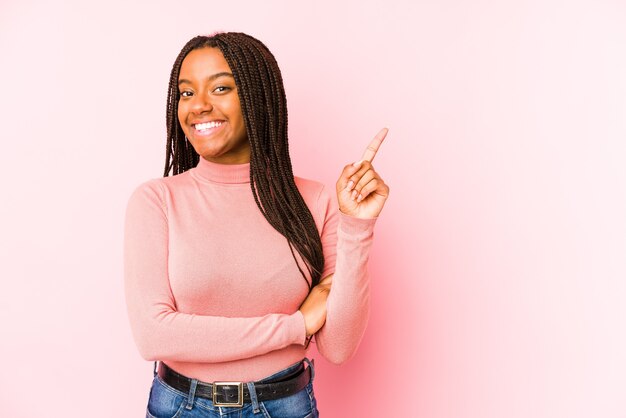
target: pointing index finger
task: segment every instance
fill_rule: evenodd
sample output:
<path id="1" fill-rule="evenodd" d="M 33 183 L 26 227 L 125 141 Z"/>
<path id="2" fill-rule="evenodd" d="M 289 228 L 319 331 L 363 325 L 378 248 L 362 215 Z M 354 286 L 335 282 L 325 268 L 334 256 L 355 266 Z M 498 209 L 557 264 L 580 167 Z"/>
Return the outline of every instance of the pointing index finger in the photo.
<path id="1" fill-rule="evenodd" d="M 388 128 L 384 127 L 386 128 L 381 129 L 374 138 L 369 144 L 364 153 L 362 157 L 362 161 L 366 160 L 372 162 L 379 148 L 382 143 L 388 132 Z"/>

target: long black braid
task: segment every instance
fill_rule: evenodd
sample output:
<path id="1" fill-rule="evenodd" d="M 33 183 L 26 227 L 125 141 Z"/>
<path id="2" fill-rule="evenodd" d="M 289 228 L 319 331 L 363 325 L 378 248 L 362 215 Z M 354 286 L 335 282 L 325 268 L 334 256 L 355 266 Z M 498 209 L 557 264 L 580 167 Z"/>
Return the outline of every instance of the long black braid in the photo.
<path id="1" fill-rule="evenodd" d="M 319 283 L 324 264 L 321 240 L 312 215 L 295 184 L 288 146 L 286 95 L 280 70 L 274 56 L 262 42 L 251 36 L 243 33 L 228 32 L 207 36 L 196 36 L 183 47 L 172 68 L 167 99 L 167 142 L 164 178 L 173 170 L 173 176 L 197 166 L 200 157 L 185 136 L 178 120 L 178 104 L 179 100 L 178 79 L 182 62 L 190 51 L 206 47 L 219 48 L 232 71 L 236 84 L 250 147 L 250 182 L 255 201 L 259 209 L 270 224 L 287 239 L 290 249 L 300 272 L 310 288 Z M 312 285 L 308 281 L 294 252 L 293 246 L 301 256 L 312 279 Z"/>

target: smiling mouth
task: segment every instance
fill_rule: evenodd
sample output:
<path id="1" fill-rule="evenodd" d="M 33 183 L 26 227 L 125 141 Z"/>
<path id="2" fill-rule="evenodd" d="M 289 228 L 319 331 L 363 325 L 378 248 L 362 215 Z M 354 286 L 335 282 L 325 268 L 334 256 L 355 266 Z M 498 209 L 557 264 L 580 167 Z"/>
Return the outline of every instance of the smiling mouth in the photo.
<path id="1" fill-rule="evenodd" d="M 222 121 L 210 121 L 210 122 L 194 124 L 192 126 L 194 130 L 198 135 L 205 136 L 210 135 L 219 129 L 226 122 Z"/>

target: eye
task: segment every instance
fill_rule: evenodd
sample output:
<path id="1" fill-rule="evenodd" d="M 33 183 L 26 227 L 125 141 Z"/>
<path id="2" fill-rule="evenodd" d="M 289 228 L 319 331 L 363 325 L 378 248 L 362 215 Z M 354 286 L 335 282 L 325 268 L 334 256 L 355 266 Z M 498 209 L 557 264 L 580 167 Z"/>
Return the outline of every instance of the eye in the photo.
<path id="1" fill-rule="evenodd" d="M 191 97 L 189 96 L 193 93 L 189 91 L 182 91 L 181 93 L 180 91 L 180 96 L 183 97 Z"/>
<path id="2" fill-rule="evenodd" d="M 217 93 L 223 93 L 231 89 L 229 88 L 231 87 L 223 86 L 217 86 L 213 91 Z"/>

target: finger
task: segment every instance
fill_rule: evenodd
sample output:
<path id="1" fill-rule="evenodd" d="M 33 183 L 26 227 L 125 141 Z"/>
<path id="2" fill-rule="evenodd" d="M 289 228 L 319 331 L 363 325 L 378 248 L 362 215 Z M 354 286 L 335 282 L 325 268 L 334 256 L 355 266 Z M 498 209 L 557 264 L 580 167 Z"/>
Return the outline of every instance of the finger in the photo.
<path id="1" fill-rule="evenodd" d="M 388 128 L 382 128 L 377 134 L 367 147 L 362 157 L 362 160 L 372 162 L 379 148 L 386 136 L 388 132 Z"/>
<path id="2" fill-rule="evenodd" d="M 350 197 L 354 202 L 361 193 L 364 186 L 377 176 L 376 172 L 372 169 L 368 169 L 358 181 L 354 187 L 351 193 Z"/>
<path id="3" fill-rule="evenodd" d="M 378 194 L 382 196 L 388 196 L 389 192 L 389 187 L 379 178 L 374 178 L 361 189 L 361 192 L 357 198 L 357 203 L 359 203 L 369 195 L 373 193 Z"/>
<path id="4" fill-rule="evenodd" d="M 328 285 L 332 284 L 332 280 L 333 280 L 334 273 L 327 276 L 320 280 L 319 284 L 328 284 Z"/>
<path id="5" fill-rule="evenodd" d="M 315 294 L 320 295 L 325 293 L 326 292 L 330 291 L 331 285 L 330 283 L 322 283 L 324 284 L 319 284 L 315 286 L 311 289 L 310 295 Z"/>
<path id="6" fill-rule="evenodd" d="M 323 282 L 325 283 L 320 283 L 314 287 L 315 289 L 322 290 L 330 289 L 331 285 L 331 283 L 327 282 Z"/>
<path id="7" fill-rule="evenodd" d="M 351 164 L 347 164 L 344 168 L 336 184 L 337 188 L 337 192 L 343 189 L 346 189 L 353 175 L 357 175 L 360 169 L 364 172 L 362 163 L 357 166 Z M 353 182 L 350 186 L 350 191 L 354 185 L 357 182 L 353 180 Z"/>
<path id="8" fill-rule="evenodd" d="M 372 164 L 368 161 L 360 161 L 358 167 L 356 167 L 354 172 L 345 180 L 345 191 L 351 192 L 365 174 L 367 172 L 372 169 Z"/>

